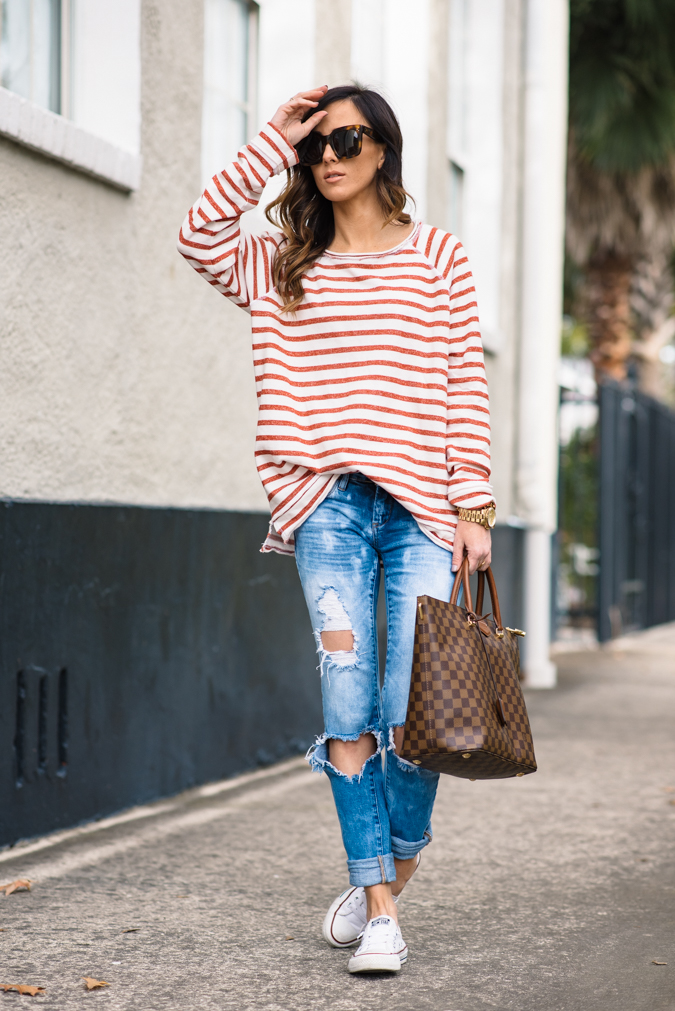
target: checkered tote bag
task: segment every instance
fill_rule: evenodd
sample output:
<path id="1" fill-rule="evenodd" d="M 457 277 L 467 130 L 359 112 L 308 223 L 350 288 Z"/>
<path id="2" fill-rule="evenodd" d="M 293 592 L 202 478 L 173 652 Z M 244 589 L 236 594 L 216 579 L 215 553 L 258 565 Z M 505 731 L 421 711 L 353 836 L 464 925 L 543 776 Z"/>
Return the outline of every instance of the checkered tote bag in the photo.
<path id="1" fill-rule="evenodd" d="M 409 701 L 401 757 L 426 769 L 472 780 L 506 778 L 535 772 L 537 768 L 528 716 L 520 685 L 518 636 L 525 633 L 502 626 L 498 598 L 492 572 L 479 573 L 476 614 L 473 609 L 469 584 L 468 560 L 466 557 L 454 583 L 450 604 L 427 596 L 418 597 L 414 652 Z M 486 576 L 494 614 L 480 617 Z M 460 584 L 464 587 L 464 607 L 457 606 Z"/>

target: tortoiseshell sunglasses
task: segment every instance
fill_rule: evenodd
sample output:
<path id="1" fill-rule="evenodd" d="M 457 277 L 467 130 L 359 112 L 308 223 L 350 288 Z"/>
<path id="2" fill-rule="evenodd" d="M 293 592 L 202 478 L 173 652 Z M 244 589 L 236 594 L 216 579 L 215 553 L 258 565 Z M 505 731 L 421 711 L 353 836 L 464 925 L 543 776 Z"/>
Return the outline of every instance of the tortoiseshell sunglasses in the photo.
<path id="1" fill-rule="evenodd" d="M 330 145 L 338 160 L 352 158 L 358 156 L 362 149 L 362 138 L 364 134 L 370 137 L 375 141 L 381 143 L 380 137 L 371 129 L 362 125 L 352 125 L 337 128 L 327 135 L 323 135 L 314 131 L 296 145 L 300 164 L 308 166 L 319 164 L 322 160 L 326 146 Z"/>

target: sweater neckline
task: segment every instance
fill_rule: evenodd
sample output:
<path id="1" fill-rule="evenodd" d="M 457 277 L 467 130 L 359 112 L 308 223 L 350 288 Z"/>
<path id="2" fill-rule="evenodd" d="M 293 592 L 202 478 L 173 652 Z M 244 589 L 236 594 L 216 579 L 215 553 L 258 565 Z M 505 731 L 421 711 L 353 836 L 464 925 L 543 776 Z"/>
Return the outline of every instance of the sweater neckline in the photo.
<path id="1" fill-rule="evenodd" d="M 421 227 L 421 222 L 415 220 L 413 229 L 408 236 L 395 246 L 385 250 L 372 252 L 337 252 L 326 249 L 323 255 L 339 258 L 359 259 L 388 256 L 399 251 L 409 245 L 412 245 L 418 234 Z"/>

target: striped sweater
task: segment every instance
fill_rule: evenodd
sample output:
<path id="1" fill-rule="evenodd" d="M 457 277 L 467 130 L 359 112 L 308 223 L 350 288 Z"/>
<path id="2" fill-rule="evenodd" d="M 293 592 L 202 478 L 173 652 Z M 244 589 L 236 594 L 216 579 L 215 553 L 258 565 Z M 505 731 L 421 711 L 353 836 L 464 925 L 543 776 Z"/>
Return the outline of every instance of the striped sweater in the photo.
<path id="1" fill-rule="evenodd" d="M 240 229 L 240 215 L 257 205 L 267 179 L 298 162 L 294 149 L 270 123 L 225 170 L 214 176 L 185 219 L 179 236 L 179 250 L 215 289 L 251 313 L 258 414 L 256 446 L 257 467 L 271 507 L 270 531 L 262 550 L 293 554 L 293 533 L 322 501 L 342 474 L 360 471 L 388 492 L 412 514 L 422 531 L 437 544 L 451 551 L 459 506 L 476 509 L 491 502 L 489 405 L 473 280 L 462 244 L 451 234 L 418 222 L 406 240 L 386 252 L 360 254 L 325 252 L 303 276 L 305 298 L 294 314 L 285 313 L 272 279 L 272 261 L 284 238 L 282 233 L 249 236 Z"/>

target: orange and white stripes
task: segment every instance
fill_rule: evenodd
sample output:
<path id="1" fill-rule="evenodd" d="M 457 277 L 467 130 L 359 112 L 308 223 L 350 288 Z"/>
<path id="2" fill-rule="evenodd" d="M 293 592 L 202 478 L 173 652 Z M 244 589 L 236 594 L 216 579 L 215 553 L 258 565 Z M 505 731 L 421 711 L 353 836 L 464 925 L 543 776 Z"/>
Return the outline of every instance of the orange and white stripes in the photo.
<path id="1" fill-rule="evenodd" d="M 303 278 L 305 298 L 294 314 L 285 313 L 273 284 L 271 265 L 284 235 L 250 236 L 240 231 L 240 214 L 257 205 L 267 178 L 297 163 L 296 152 L 272 125 L 268 125 L 223 172 L 216 175 L 188 214 L 180 232 L 179 251 L 217 290 L 251 313 L 255 375 L 259 409 L 256 446 L 257 466 L 270 503 L 272 525 L 263 549 L 293 554 L 293 532 L 327 495 L 340 474 L 360 471 L 386 490 L 412 513 L 425 535 L 451 550 L 459 506 L 478 508 L 491 502 L 489 405 L 473 280 L 464 250 L 454 235 L 417 223 L 411 235 L 391 251 L 371 254 L 323 253 Z"/>

